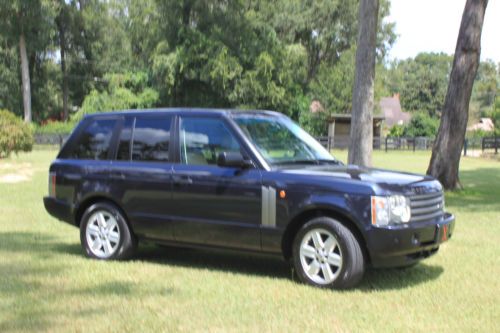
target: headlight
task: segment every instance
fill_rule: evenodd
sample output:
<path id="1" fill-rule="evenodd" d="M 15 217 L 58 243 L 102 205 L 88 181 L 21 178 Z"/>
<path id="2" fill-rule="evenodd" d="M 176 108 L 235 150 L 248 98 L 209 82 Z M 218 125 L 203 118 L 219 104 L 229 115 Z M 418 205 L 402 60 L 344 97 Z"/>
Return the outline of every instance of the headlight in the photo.
<path id="1" fill-rule="evenodd" d="M 371 196 L 371 204 L 372 224 L 378 226 L 384 226 L 393 223 L 406 223 L 410 221 L 411 216 L 410 201 L 407 197 L 400 195 L 395 195 L 391 196 Z"/>

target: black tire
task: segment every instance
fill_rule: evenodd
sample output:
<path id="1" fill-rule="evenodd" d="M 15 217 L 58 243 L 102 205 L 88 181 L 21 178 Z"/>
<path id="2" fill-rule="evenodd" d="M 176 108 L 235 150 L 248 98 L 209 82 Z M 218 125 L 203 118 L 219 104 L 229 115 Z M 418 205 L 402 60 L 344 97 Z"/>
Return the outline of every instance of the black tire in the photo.
<path id="1" fill-rule="evenodd" d="M 365 268 L 365 261 L 363 252 L 358 241 L 351 231 L 344 225 L 335 219 L 328 217 L 319 217 L 311 220 L 302 226 L 296 235 L 293 244 L 293 262 L 298 278 L 304 283 L 319 287 L 338 289 L 346 289 L 356 286 L 361 280 L 363 276 Z M 323 268 L 325 264 L 329 265 L 329 259 L 324 259 L 331 257 L 323 252 L 323 256 L 318 253 L 316 257 L 310 261 L 312 267 L 313 260 L 315 265 L 321 265 L 316 276 L 310 277 L 303 266 L 308 264 L 309 257 L 303 256 L 301 261 L 300 249 L 303 243 L 310 245 L 306 240 L 318 230 L 323 238 L 326 233 L 329 240 L 328 233 L 335 238 L 336 244 L 334 253 L 341 257 L 341 263 L 337 266 L 329 266 L 329 272 L 335 271 L 333 281 L 329 282 L 325 276 Z M 323 275 L 324 281 L 318 282 L 318 281 Z M 318 251 L 313 243 L 313 248 Z"/>
<path id="2" fill-rule="evenodd" d="M 134 255 L 137 248 L 137 240 L 131 231 L 123 214 L 118 207 L 111 203 L 107 202 L 98 202 L 87 208 L 80 221 L 80 238 L 83 249 L 87 257 L 104 260 L 120 260 L 127 259 Z M 109 218 L 113 217 L 116 222 L 115 234 L 118 233 L 118 241 L 110 243 L 114 249 L 114 251 L 108 251 L 109 255 L 101 256 L 96 254 L 96 250 L 91 250 L 91 244 L 89 244 L 89 236 L 92 241 L 92 235 L 87 236 L 87 226 L 95 221 L 94 217 L 101 212 Z"/>

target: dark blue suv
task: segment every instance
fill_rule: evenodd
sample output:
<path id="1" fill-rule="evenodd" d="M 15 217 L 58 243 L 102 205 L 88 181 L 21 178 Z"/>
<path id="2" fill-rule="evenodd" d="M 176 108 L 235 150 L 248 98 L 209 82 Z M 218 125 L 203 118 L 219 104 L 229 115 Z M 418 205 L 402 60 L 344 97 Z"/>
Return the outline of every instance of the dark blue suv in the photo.
<path id="1" fill-rule="evenodd" d="M 282 114 L 266 111 L 208 110 L 203 109 L 162 109 L 98 114 L 85 117 L 76 128 L 50 167 L 48 196 L 44 198 L 45 209 L 55 217 L 80 228 L 81 242 L 87 256 L 102 259 L 123 259 L 131 256 L 141 239 L 163 244 L 202 247 L 214 247 L 261 252 L 279 255 L 292 262 L 298 276 L 303 282 L 322 287 L 346 288 L 356 285 L 361 279 L 367 264 L 375 267 L 408 266 L 436 252 L 442 242 L 451 237 L 454 225 L 454 216 L 444 211 L 444 199 L 441 183 L 428 176 L 343 165 L 295 123 Z"/>

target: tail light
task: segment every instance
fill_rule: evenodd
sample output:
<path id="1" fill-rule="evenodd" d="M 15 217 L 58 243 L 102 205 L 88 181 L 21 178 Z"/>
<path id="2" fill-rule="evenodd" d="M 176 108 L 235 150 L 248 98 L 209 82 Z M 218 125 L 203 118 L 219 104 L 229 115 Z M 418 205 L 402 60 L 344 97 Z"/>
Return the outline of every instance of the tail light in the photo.
<path id="1" fill-rule="evenodd" d="M 50 197 L 56 197 L 56 173 L 52 172 L 50 172 L 49 175 L 49 179 L 48 186 L 49 184 L 48 192 Z"/>

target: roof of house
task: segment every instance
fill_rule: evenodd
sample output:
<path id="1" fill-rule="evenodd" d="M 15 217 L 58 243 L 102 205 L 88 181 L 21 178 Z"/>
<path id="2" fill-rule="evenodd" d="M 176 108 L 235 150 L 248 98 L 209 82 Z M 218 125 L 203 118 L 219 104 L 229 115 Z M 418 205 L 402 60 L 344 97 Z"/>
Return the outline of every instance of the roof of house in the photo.
<path id="1" fill-rule="evenodd" d="M 494 130 L 494 124 L 491 118 L 481 118 L 478 123 L 474 124 L 468 128 L 469 131 L 480 130 L 489 132 Z"/>
<path id="2" fill-rule="evenodd" d="M 391 127 L 396 124 L 401 124 L 408 123 L 412 116 L 408 112 L 403 112 L 400 103 L 399 94 L 395 94 L 394 96 L 390 97 L 385 97 L 381 98 L 379 104 L 383 114 L 385 118 L 385 121 L 388 127 Z"/>

